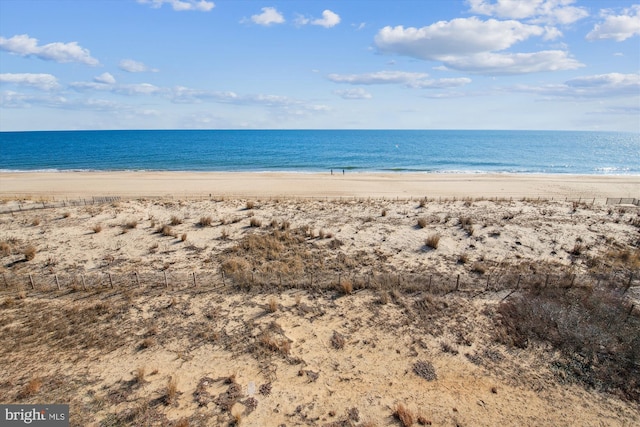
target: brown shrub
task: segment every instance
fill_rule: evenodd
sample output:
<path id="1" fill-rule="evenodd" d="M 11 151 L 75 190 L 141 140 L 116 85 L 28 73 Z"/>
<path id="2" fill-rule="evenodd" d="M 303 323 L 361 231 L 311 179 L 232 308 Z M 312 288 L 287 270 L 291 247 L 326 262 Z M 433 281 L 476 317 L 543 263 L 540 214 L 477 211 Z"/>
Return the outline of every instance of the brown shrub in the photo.
<path id="1" fill-rule="evenodd" d="M 398 403 L 395 408 L 393 414 L 400 422 L 403 427 L 411 427 L 414 423 L 414 415 L 412 411 L 406 407 L 402 403 Z"/>
<path id="2" fill-rule="evenodd" d="M 161 235 L 169 237 L 175 237 L 176 235 L 173 231 L 172 227 L 168 225 L 163 225 L 158 228 L 158 231 Z"/>
<path id="3" fill-rule="evenodd" d="M 35 258 L 37 250 L 34 246 L 31 245 L 26 248 L 25 249 L 23 253 L 27 261 L 31 261 Z"/>
<path id="4" fill-rule="evenodd" d="M 435 234 L 428 236 L 425 241 L 425 245 L 430 248 L 433 249 L 437 249 L 439 244 L 440 239 L 440 235 L 436 234 Z"/>
<path id="5" fill-rule="evenodd" d="M 336 331 L 334 331 L 332 336 L 331 338 L 331 342 L 332 346 L 336 349 L 343 349 L 345 345 L 346 341 L 344 336 Z"/>
<path id="6" fill-rule="evenodd" d="M 174 226 L 182 224 L 183 220 L 175 215 L 172 215 L 170 219 L 170 225 Z"/>
<path id="7" fill-rule="evenodd" d="M 350 295 L 353 291 L 353 284 L 350 279 L 345 279 L 340 281 L 339 286 L 339 290 L 345 295 Z"/>
<path id="8" fill-rule="evenodd" d="M 462 229 L 466 231 L 469 236 L 473 235 L 474 231 L 473 224 L 473 220 L 469 217 L 464 216 L 459 218 L 459 224 Z"/>
<path id="9" fill-rule="evenodd" d="M 102 225 L 98 224 L 97 224 L 92 227 L 92 231 L 97 234 L 98 232 L 99 234 L 102 230 Z"/>
<path id="10" fill-rule="evenodd" d="M 32 396 L 38 393 L 42 386 L 42 378 L 33 378 L 23 387 L 17 395 L 18 399 L 24 399 Z"/>
<path id="11" fill-rule="evenodd" d="M 211 216 L 205 216 L 201 217 L 197 224 L 200 227 L 207 227 L 212 225 L 213 220 Z"/>
<path id="12" fill-rule="evenodd" d="M 1 242 L 0 245 L 0 256 L 7 256 L 11 255 L 12 249 L 11 251 L 11 246 L 9 243 L 5 242 Z"/>
<path id="13" fill-rule="evenodd" d="M 479 262 L 475 262 L 472 267 L 471 270 L 473 272 L 480 274 L 484 274 L 486 271 L 486 267 L 483 263 Z"/>
<path id="14" fill-rule="evenodd" d="M 268 312 L 273 313 L 277 311 L 278 309 L 278 304 L 276 299 L 273 296 L 269 298 L 268 305 Z"/>
<path id="15" fill-rule="evenodd" d="M 274 352 L 279 353 L 283 355 L 288 355 L 291 349 L 291 342 L 286 338 L 279 338 L 277 337 L 269 331 L 265 331 L 260 335 L 259 342 L 262 346 Z"/>
<path id="16" fill-rule="evenodd" d="M 632 401 L 640 401 L 640 316 L 625 298 L 622 292 L 615 291 L 614 284 L 607 283 L 598 288 L 575 286 L 570 289 L 538 288 L 513 297 L 498 306 L 496 340 L 507 345 L 526 349 L 532 341 L 547 342 L 563 356 L 554 363 L 554 370 L 566 378 L 572 378 L 590 387 L 615 393 Z"/>
<path id="17" fill-rule="evenodd" d="M 144 378 L 145 376 L 145 368 L 143 367 L 138 367 L 134 372 L 134 382 L 138 384 L 141 384 L 145 382 Z"/>
<path id="18" fill-rule="evenodd" d="M 426 218 L 422 217 L 417 220 L 417 227 L 423 229 L 421 228 L 425 228 L 428 224 L 428 220 Z"/>
<path id="19" fill-rule="evenodd" d="M 253 216 L 250 220 L 250 227 L 260 228 L 262 225 L 262 221 L 254 217 Z"/>
<path id="20" fill-rule="evenodd" d="M 165 403 L 168 405 L 174 403 L 176 400 L 178 395 L 177 380 L 176 378 L 172 376 L 168 380 L 165 392 Z"/>
<path id="21" fill-rule="evenodd" d="M 132 220 L 127 222 L 126 222 L 123 227 L 123 228 L 128 229 L 134 229 L 137 227 L 138 223 L 136 220 Z"/>

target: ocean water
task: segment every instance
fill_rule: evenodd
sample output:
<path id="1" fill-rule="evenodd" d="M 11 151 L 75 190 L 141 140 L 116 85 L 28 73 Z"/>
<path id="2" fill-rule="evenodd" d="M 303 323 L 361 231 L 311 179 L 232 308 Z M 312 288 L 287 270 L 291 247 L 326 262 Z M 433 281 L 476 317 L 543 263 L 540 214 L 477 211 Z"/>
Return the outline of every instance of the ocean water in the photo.
<path id="1" fill-rule="evenodd" d="M 68 131 L 0 132 L 0 171 L 76 171 L 80 170 L 113 171 L 135 170 L 162 171 L 262 171 L 317 172 L 346 170 L 350 172 L 504 173 L 599 174 L 640 174 L 640 134 L 631 133 L 553 131 L 363 130 L 122 130 L 118 131 Z"/>

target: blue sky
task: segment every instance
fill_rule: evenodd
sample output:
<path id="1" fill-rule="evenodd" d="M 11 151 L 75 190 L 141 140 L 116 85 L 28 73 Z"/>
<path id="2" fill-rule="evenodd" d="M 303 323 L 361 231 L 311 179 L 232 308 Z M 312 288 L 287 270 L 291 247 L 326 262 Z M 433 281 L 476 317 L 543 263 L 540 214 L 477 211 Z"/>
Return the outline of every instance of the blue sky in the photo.
<path id="1" fill-rule="evenodd" d="M 437 129 L 543 129 L 640 131 L 640 3 L 627 0 L 311 0 L 268 1 L 256 0 L 0 0 L 0 130 L 233 128 L 338 129 L 344 128 Z"/>

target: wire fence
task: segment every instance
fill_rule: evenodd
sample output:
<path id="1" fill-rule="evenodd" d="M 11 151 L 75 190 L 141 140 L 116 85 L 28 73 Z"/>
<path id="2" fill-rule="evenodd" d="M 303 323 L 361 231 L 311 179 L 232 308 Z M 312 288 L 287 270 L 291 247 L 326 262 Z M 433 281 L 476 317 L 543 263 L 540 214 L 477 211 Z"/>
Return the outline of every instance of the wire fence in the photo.
<path id="1" fill-rule="evenodd" d="M 282 199 L 293 200 L 332 201 L 360 201 L 364 200 L 373 201 L 413 201 L 424 200 L 437 202 L 450 201 L 512 201 L 516 200 L 535 202 L 544 202 L 555 201 L 593 205 L 597 202 L 609 205 L 623 204 L 640 206 L 640 199 L 630 198 L 611 198 L 601 199 L 595 198 L 569 197 L 559 198 L 538 196 L 534 197 L 430 197 L 426 195 L 422 197 L 383 196 L 378 197 L 342 196 L 262 196 L 258 195 L 200 194 L 191 194 L 176 196 L 169 195 L 159 196 L 131 197 L 115 196 L 96 196 L 74 199 L 61 199 L 21 200 L 17 196 L 13 203 L 0 204 L 0 214 L 10 214 L 21 212 L 37 210 L 100 205 L 109 204 L 130 200 L 169 200 L 196 201 L 246 200 L 278 200 Z"/>
<path id="2" fill-rule="evenodd" d="M 18 212 L 29 211 L 43 209 L 50 209 L 70 207 L 88 206 L 113 203 L 123 200 L 120 196 L 96 196 L 95 197 L 67 200 L 69 199 L 57 200 L 23 201 L 17 200 L 11 204 L 5 204 L 4 206 L 0 206 L 0 214 L 8 214 Z"/>
<path id="3" fill-rule="evenodd" d="M 640 199 L 632 198 L 607 198 L 606 200 L 606 204 L 609 205 L 622 205 L 620 204 L 631 205 L 640 206 Z"/>
<path id="4" fill-rule="evenodd" d="M 511 292 L 550 288 L 568 289 L 604 286 L 625 293 L 640 286 L 640 281 L 632 274 L 620 270 L 598 275 L 550 274 L 526 274 L 510 273 L 482 276 L 462 274 L 425 273 L 351 273 L 322 271 L 296 275 L 290 274 L 243 271 L 227 273 L 222 269 L 188 272 L 182 271 L 106 272 L 46 274 L 40 273 L 1 273 L 0 294 L 23 292 L 43 294 L 51 293 L 92 292 L 108 290 L 120 291 L 156 289 L 165 292 L 188 289 L 199 289 L 203 291 L 226 291 L 270 292 L 297 289 L 321 292 L 330 291 L 350 293 L 367 289 L 376 290 L 396 290 L 412 293 L 426 292 L 436 294 L 460 293 L 473 294 L 487 292 Z"/>

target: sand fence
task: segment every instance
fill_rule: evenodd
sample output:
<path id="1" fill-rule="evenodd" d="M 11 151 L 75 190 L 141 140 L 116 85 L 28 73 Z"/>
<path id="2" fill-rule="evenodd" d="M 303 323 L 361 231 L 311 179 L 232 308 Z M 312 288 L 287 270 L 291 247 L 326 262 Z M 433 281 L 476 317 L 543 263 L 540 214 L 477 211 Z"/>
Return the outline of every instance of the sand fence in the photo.
<path id="1" fill-rule="evenodd" d="M 640 279 L 627 272 L 617 271 L 596 275 L 554 274 L 521 274 L 509 273 L 496 275 L 446 274 L 434 272 L 414 273 L 369 273 L 311 272 L 295 275 L 255 272 L 245 272 L 225 274 L 223 268 L 215 270 L 186 272 L 182 271 L 107 272 L 69 273 L 21 273 L 3 272 L 0 278 L 0 294 L 12 294 L 24 292 L 36 294 L 83 292 L 146 290 L 156 289 L 165 292 L 189 289 L 216 292 L 242 291 L 271 293 L 295 289 L 322 292 L 354 293 L 364 290 L 396 290 L 408 293 L 421 293 L 446 294 L 450 293 L 473 294 L 489 292 L 512 293 L 519 290 L 589 288 L 604 286 L 613 291 L 640 295 Z"/>

